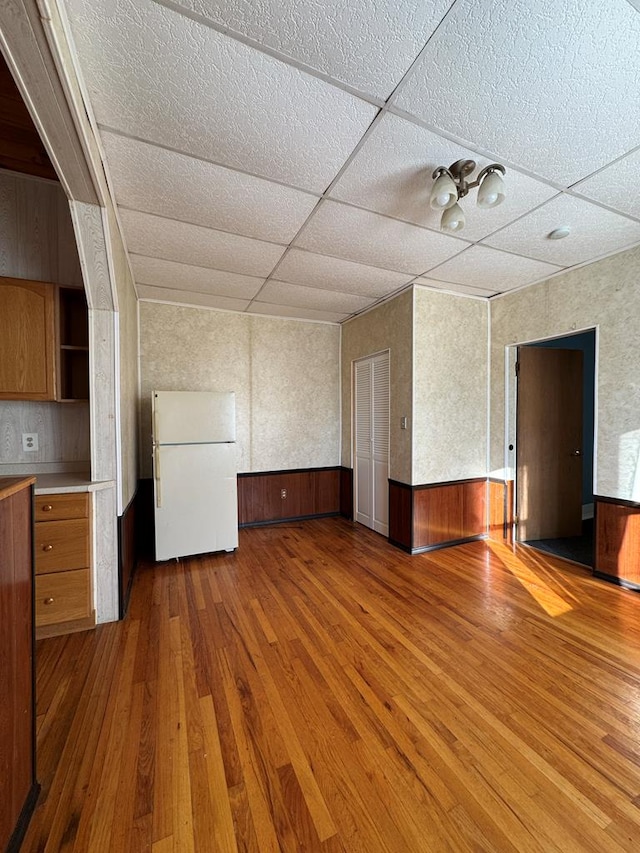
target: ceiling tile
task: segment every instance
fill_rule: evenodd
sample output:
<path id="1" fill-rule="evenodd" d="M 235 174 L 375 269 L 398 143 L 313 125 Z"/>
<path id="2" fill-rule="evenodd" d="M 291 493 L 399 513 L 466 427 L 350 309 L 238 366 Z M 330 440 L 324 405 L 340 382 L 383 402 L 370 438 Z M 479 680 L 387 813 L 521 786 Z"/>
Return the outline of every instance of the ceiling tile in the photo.
<path id="1" fill-rule="evenodd" d="M 121 209 L 120 213 L 128 250 L 132 253 L 166 259 L 198 266 L 250 275 L 267 277 L 284 252 L 282 246 L 157 216 L 135 210 Z"/>
<path id="2" fill-rule="evenodd" d="M 109 171 L 113 180 L 117 202 L 121 205 L 166 217 L 261 239 L 287 243 L 292 239 L 317 203 L 317 198 L 308 194 L 151 145 L 102 131 Z"/>
<path id="3" fill-rule="evenodd" d="M 482 288 L 474 287 L 451 282 L 438 281 L 422 277 L 415 280 L 414 284 L 420 286 L 442 290 L 452 291 L 479 297 L 489 297 L 496 294 L 499 291 Z"/>
<path id="4" fill-rule="evenodd" d="M 249 308 L 247 313 L 303 319 L 313 320 L 334 323 L 338 323 L 347 318 L 350 314 L 313 310 L 315 309 L 294 307 L 283 305 L 253 302 Z"/>
<path id="5" fill-rule="evenodd" d="M 236 168 L 318 192 L 324 191 L 376 114 L 378 108 L 323 81 L 150 0 L 113 0 L 108 4 L 85 0 L 69 0 L 71 22 L 80 62 L 98 122 L 131 135 Z"/>
<path id="6" fill-rule="evenodd" d="M 294 243 L 299 246 L 358 262 L 407 273 L 419 274 L 430 269 L 463 249 L 467 244 L 460 240 L 429 230 L 373 213 L 330 201 L 323 201 Z"/>
<path id="7" fill-rule="evenodd" d="M 354 87 L 382 98 L 388 96 L 415 58 L 451 4 L 451 0 L 405 0 L 401 3 L 396 0 L 325 0 L 321 3 L 310 0 L 263 0 L 259 3 L 248 3 L 244 0 L 177 0 L 177 4 L 221 26 L 229 28 Z"/>
<path id="8" fill-rule="evenodd" d="M 274 280 L 270 280 L 264 286 L 255 299 L 259 302 L 328 311 L 336 313 L 345 312 L 350 314 L 362 310 L 370 305 L 376 299 L 312 287 L 307 287 Z"/>
<path id="9" fill-rule="evenodd" d="M 362 296 L 379 297 L 386 296 L 409 282 L 413 276 L 406 274 L 368 266 L 328 256 L 300 250 L 294 248 L 287 253 L 274 273 L 275 277 L 279 280 L 299 285 L 349 293 Z"/>
<path id="10" fill-rule="evenodd" d="M 486 240 L 486 244 L 563 266 L 569 266 L 622 249 L 640 241 L 640 223 L 606 210 L 585 200 L 562 194 Z M 564 225 L 571 226 L 570 236 L 560 240 L 551 240 L 547 236 L 552 230 Z"/>
<path id="11" fill-rule="evenodd" d="M 573 191 L 590 198 L 608 205 L 624 213 L 640 218 L 640 195 L 635 185 L 640 171 L 640 148 L 633 153 L 609 166 L 590 178 L 572 187 Z"/>
<path id="12" fill-rule="evenodd" d="M 493 161 L 388 112 L 380 121 L 331 191 L 330 196 L 379 212 L 423 226 L 438 230 L 441 213 L 430 208 L 429 198 L 433 182 L 432 173 L 439 166 L 448 166 L 459 159 L 474 159 L 479 170 Z M 461 203 L 466 217 L 463 238 L 473 241 L 481 239 L 556 194 L 558 190 L 509 168 L 505 176 L 506 194 L 505 202 L 495 209 L 479 209 L 476 204 L 476 190 L 472 190 L 469 196 Z"/>
<path id="13" fill-rule="evenodd" d="M 144 285 L 138 285 L 137 289 L 140 300 L 154 300 L 209 307 L 217 309 L 237 311 L 245 311 L 249 305 L 249 301 L 210 294 L 184 291 L 167 288 Z"/>
<path id="14" fill-rule="evenodd" d="M 476 245 L 471 247 L 459 255 L 443 264 L 433 271 L 434 279 L 444 282 L 449 281 L 494 291 L 501 292 L 539 280 L 558 272 L 561 268 L 547 263 L 502 252 L 483 246 Z"/>
<path id="15" fill-rule="evenodd" d="M 250 299 L 255 296 L 264 282 L 263 278 L 251 277 L 154 258 L 137 255 L 130 255 L 136 284 L 145 284 L 177 290 L 195 291 L 240 299 Z"/>
<path id="16" fill-rule="evenodd" d="M 436 127 L 527 170 L 567 186 L 637 146 L 640 121 L 640 99 L 630 94 L 640 92 L 640 15 L 624 0 L 567 0 L 561 3 L 556 0 L 496 0 L 460 0 L 435 34 L 399 94 L 396 105 Z"/>

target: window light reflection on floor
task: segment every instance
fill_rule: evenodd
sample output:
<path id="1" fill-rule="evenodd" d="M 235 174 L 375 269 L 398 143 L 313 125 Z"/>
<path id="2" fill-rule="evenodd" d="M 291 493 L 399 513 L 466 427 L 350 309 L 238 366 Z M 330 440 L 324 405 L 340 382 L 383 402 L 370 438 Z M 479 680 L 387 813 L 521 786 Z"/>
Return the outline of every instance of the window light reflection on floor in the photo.
<path id="1" fill-rule="evenodd" d="M 554 590 L 544 578 L 543 564 L 536 569 L 529 561 L 525 562 L 517 552 L 511 551 L 504 546 L 488 542 L 489 547 L 496 554 L 507 569 L 515 576 L 525 589 L 545 611 L 550 617 L 558 617 L 572 610 L 574 606 Z M 554 583 L 558 584 L 558 580 L 554 576 Z"/>

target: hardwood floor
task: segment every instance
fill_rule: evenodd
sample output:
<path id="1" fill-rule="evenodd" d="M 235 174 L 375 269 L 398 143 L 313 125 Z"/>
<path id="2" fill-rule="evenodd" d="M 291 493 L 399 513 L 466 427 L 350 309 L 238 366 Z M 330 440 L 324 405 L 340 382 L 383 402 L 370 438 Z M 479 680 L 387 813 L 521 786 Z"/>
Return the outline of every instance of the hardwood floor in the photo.
<path id="1" fill-rule="evenodd" d="M 480 541 L 411 558 L 370 531 L 340 518 L 242 530 L 238 552 L 141 567 L 136 576 L 127 620 L 91 632 L 44 640 L 38 644 L 38 764 L 43 790 L 23 851 L 277 851 L 589 851 L 640 850 L 640 597 L 534 551 Z"/>

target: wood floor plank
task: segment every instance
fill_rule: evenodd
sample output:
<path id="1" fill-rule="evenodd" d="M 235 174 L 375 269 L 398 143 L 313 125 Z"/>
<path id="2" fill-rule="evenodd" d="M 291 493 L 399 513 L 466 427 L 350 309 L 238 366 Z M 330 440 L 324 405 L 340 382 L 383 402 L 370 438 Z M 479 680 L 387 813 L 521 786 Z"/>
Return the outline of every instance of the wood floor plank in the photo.
<path id="1" fill-rule="evenodd" d="M 640 839 L 640 596 L 594 579 L 584 570 L 524 547 L 478 542 L 411 557 L 359 525 L 332 518 L 242 530 L 238 551 L 138 567 L 126 620 L 80 634 L 41 640 L 37 646 L 38 773 L 43 791 L 23 845 L 23 853 L 74 851 L 78 853 L 234 853 L 238 851 L 327 851 L 331 853 L 440 853 L 447 851 L 606 853 L 638 850 Z"/>

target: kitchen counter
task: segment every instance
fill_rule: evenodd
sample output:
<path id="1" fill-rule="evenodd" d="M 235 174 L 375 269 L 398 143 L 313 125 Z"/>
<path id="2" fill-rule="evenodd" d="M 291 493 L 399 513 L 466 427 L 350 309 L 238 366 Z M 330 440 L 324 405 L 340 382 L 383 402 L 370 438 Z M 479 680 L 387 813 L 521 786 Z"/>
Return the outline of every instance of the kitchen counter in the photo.
<path id="1" fill-rule="evenodd" d="M 89 472 L 70 472 L 68 473 L 55 473 L 35 474 L 36 480 L 34 491 L 36 495 L 81 492 L 90 492 L 108 488 L 113 485 L 114 481 L 91 481 Z"/>
<path id="2" fill-rule="evenodd" d="M 24 476 L 0 477 L 0 500 L 3 500 L 18 492 L 22 489 L 35 482 L 35 476 Z"/>

